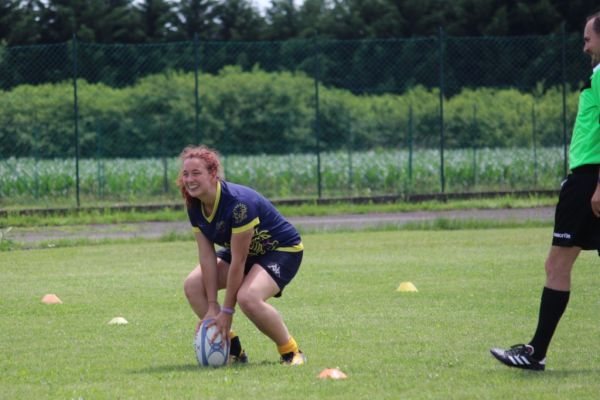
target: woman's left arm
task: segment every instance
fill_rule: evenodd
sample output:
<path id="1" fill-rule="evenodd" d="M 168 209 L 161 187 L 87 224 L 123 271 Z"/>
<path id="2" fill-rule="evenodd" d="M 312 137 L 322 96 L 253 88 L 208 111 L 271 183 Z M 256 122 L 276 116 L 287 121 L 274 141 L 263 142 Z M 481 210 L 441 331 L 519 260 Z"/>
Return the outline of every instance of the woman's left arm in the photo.
<path id="1" fill-rule="evenodd" d="M 237 294 L 244 278 L 244 271 L 245 265 L 253 235 L 254 229 L 250 229 L 243 232 L 233 233 L 231 237 L 231 261 L 228 273 L 225 297 L 221 310 L 217 318 L 216 323 L 218 329 L 224 337 L 230 332 L 233 316 L 233 310 L 235 309 Z"/>

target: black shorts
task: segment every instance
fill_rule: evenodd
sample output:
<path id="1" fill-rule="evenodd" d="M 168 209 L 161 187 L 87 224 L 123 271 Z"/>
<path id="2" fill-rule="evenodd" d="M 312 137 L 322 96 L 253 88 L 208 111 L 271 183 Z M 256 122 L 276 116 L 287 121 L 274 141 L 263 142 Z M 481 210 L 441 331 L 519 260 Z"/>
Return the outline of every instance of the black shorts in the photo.
<path id="1" fill-rule="evenodd" d="M 584 165 L 573 170 L 562 185 L 556 210 L 552 245 L 563 247 L 580 247 L 585 250 L 600 250 L 600 218 L 595 217 L 591 208 L 591 199 L 598 182 L 598 165 Z"/>
<path id="2" fill-rule="evenodd" d="M 274 251 L 270 251 L 263 255 L 255 256 L 248 256 L 245 265 L 244 275 L 248 274 L 254 264 L 259 264 L 272 278 L 276 283 L 280 290 L 274 297 L 280 297 L 285 286 L 290 283 L 298 271 L 303 257 L 303 251 L 296 252 Z M 230 264 L 231 262 L 231 253 L 230 249 L 221 249 L 216 252 L 217 257 Z"/>

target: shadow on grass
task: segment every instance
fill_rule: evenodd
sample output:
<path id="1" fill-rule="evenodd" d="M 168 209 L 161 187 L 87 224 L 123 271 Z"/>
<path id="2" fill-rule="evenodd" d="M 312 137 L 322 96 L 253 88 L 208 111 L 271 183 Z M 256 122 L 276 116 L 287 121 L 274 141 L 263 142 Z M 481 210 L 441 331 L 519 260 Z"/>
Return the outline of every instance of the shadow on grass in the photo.
<path id="1" fill-rule="evenodd" d="M 546 376 L 550 376 L 553 378 L 568 378 L 576 376 L 588 376 L 596 378 L 600 375 L 600 369 L 596 368 L 592 368 L 588 369 L 584 369 L 562 370 L 546 370 L 541 372 L 529 371 L 522 371 L 524 372 L 528 372 L 527 376 L 531 374 L 535 375 Z"/>
<path id="2" fill-rule="evenodd" d="M 217 368 L 202 367 L 195 363 L 187 363 L 189 364 L 166 365 L 149 367 L 130 371 L 133 374 L 149 374 L 162 373 L 185 372 L 208 372 L 213 371 Z M 222 367 L 225 369 L 234 369 L 239 370 L 254 367 L 262 367 L 279 366 L 279 361 L 268 361 L 264 360 L 259 362 L 251 362 L 247 364 L 239 364 Z"/>
<path id="3" fill-rule="evenodd" d="M 528 380 L 538 378 L 542 379 L 550 377 L 553 379 L 557 379 L 577 377 L 596 377 L 600 376 L 600 369 L 596 368 L 584 369 L 562 370 L 555 370 L 535 371 L 526 370 L 514 368 L 508 369 L 504 368 L 502 371 L 513 373 L 515 379 Z"/>
<path id="4" fill-rule="evenodd" d="M 156 366 L 148 367 L 137 370 L 131 370 L 130 373 L 135 374 L 145 374 L 164 373 L 175 372 L 206 371 L 210 370 L 207 368 L 202 368 L 197 364 L 189 363 L 191 364 L 168 365 Z"/>

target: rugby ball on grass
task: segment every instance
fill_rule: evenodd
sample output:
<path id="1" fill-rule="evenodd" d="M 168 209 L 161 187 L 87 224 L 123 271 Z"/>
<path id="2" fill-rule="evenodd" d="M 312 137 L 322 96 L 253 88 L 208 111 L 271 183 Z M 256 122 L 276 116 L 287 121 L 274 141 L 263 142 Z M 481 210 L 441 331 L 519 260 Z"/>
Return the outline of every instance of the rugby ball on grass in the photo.
<path id="1" fill-rule="evenodd" d="M 218 329 L 214 326 L 207 328 L 207 325 L 213 321 L 213 319 L 207 319 L 202 322 L 197 330 L 194 341 L 194 347 L 198 363 L 202 366 L 206 366 L 219 367 L 227 364 L 230 348 L 230 342 L 228 337 L 224 338 L 219 333 L 212 341 L 212 339 Z"/>

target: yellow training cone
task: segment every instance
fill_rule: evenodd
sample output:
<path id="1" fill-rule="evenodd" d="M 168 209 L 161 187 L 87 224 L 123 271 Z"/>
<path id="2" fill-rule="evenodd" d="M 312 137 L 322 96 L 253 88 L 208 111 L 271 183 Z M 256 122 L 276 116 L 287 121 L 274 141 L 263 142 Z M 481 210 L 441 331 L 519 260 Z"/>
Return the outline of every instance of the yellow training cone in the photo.
<path id="1" fill-rule="evenodd" d="M 115 317 L 108 322 L 108 324 L 113 325 L 124 325 L 128 324 L 128 322 L 125 318 L 121 317 Z"/>
<path id="2" fill-rule="evenodd" d="M 54 294 L 47 294 L 41 299 L 42 303 L 49 304 L 62 304 L 62 301 Z"/>
<path id="3" fill-rule="evenodd" d="M 398 288 L 397 289 L 398 292 L 416 292 L 418 291 L 414 284 L 411 282 L 401 282 Z"/>

